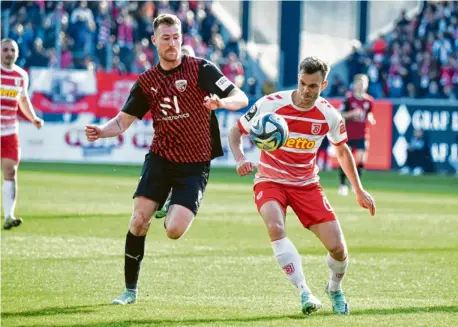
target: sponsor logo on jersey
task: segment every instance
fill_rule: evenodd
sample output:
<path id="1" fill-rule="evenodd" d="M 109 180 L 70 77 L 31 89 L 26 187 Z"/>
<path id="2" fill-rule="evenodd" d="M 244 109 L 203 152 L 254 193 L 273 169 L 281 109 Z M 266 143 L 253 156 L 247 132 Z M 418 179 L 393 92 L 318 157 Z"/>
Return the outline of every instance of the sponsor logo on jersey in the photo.
<path id="1" fill-rule="evenodd" d="M 175 80 L 175 85 L 178 91 L 183 92 L 184 92 L 187 86 L 187 80 L 177 80 L 176 82 Z"/>
<path id="2" fill-rule="evenodd" d="M 156 121 L 170 121 L 180 119 L 191 117 L 189 113 L 185 113 L 183 114 L 171 116 L 168 116 L 156 119 L 158 120 Z"/>
<path id="3" fill-rule="evenodd" d="M 17 97 L 17 96 L 19 92 L 15 90 L 7 89 L 0 88 L 0 95 L 6 97 L 13 97 L 13 98 Z"/>
<path id="4" fill-rule="evenodd" d="M 246 111 L 245 118 L 247 121 L 251 121 L 256 114 L 258 109 L 257 109 L 256 105 L 253 105 L 247 113 Z"/>
<path id="5" fill-rule="evenodd" d="M 301 149 L 310 149 L 314 148 L 315 144 L 315 141 L 310 141 L 305 138 L 289 138 L 286 142 L 284 146 L 288 148 Z"/>
<path id="6" fill-rule="evenodd" d="M 322 124 L 316 123 L 312 123 L 311 132 L 313 135 L 317 135 L 319 134 L 321 130 Z"/>

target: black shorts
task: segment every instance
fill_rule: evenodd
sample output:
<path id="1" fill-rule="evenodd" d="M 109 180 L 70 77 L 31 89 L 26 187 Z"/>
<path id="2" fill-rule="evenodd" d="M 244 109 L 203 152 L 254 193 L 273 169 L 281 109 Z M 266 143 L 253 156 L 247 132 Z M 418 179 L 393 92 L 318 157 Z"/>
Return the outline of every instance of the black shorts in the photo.
<path id="1" fill-rule="evenodd" d="M 359 139 L 357 140 L 349 140 L 347 141 L 347 145 L 353 150 L 365 150 L 366 148 L 366 144 L 365 139 Z"/>
<path id="2" fill-rule="evenodd" d="M 158 203 L 160 209 L 166 200 L 171 189 L 173 189 L 170 205 L 179 204 L 189 209 L 196 215 L 208 181 L 210 169 L 210 162 L 198 163 L 175 163 L 153 153 L 149 152 L 145 157 L 142 173 L 135 193 L 133 197 L 142 196 L 146 197 Z"/>

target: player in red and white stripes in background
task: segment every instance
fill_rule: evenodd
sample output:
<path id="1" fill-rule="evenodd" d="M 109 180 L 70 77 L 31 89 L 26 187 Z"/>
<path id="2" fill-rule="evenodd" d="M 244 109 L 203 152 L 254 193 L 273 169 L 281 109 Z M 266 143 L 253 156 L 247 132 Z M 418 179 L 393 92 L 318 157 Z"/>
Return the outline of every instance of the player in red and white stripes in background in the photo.
<path id="1" fill-rule="evenodd" d="M 18 132 L 18 120 L 17 115 L 19 107 L 24 115 L 39 129 L 43 126 L 43 120 L 36 115 L 27 92 L 29 79 L 27 72 L 15 64 L 18 57 L 19 52 L 17 43 L 11 39 L 3 39 L 1 42 L 1 62 L 0 66 L 1 74 L 0 97 L 0 104 L 1 112 L 0 117 L 1 139 L 1 166 L 4 179 L 2 187 L 4 218 L 4 229 L 9 229 L 12 227 L 19 226 L 22 222 L 22 218 L 16 218 L 14 213 L 17 197 L 17 174 L 20 157 L 20 152 Z"/>

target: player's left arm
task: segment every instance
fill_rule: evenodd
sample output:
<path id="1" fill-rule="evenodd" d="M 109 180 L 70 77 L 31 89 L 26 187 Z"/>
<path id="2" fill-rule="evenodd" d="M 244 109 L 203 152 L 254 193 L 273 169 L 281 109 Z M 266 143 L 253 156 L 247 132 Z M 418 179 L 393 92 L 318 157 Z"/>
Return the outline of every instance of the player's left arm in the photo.
<path id="1" fill-rule="evenodd" d="M 371 125 L 375 125 L 376 123 L 375 116 L 374 118 L 373 112 L 374 102 L 372 101 L 371 100 L 370 105 L 369 111 L 367 115 L 367 120 Z"/>
<path id="2" fill-rule="evenodd" d="M 212 110 L 223 108 L 230 110 L 238 110 L 248 105 L 248 99 L 244 92 L 237 87 L 212 63 L 203 59 L 199 66 L 198 86 L 210 93 L 210 96 L 204 99 L 204 105 L 207 109 Z"/>
<path id="3" fill-rule="evenodd" d="M 44 121 L 40 118 L 37 116 L 30 99 L 28 95 L 28 86 L 29 80 L 27 75 L 24 75 L 24 85 L 21 93 L 18 100 L 19 107 L 23 114 L 32 122 L 35 127 L 39 129 L 44 125 Z"/>
<path id="4" fill-rule="evenodd" d="M 364 190 L 359 177 L 354 159 L 350 149 L 346 143 L 347 141 L 347 132 L 341 115 L 333 107 L 327 111 L 327 120 L 329 123 L 329 128 L 328 137 L 331 143 L 334 145 L 338 161 L 344 172 L 350 181 L 356 194 L 359 205 L 364 208 L 368 209 L 371 215 L 375 215 L 375 202 L 371 195 Z"/>
<path id="5" fill-rule="evenodd" d="M 340 165 L 351 183 L 356 194 L 357 200 L 360 206 L 369 210 L 371 216 L 375 215 L 376 208 L 374 199 L 368 192 L 364 190 L 357 172 L 357 168 L 350 149 L 346 143 L 345 143 L 335 146 L 336 155 Z"/>

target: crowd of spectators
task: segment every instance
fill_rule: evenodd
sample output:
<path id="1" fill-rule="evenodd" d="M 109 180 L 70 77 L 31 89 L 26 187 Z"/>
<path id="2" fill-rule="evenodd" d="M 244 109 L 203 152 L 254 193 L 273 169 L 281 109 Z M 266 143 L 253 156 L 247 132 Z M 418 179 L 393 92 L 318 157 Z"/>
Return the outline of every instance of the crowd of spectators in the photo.
<path id="1" fill-rule="evenodd" d="M 148 69 L 157 62 L 157 55 L 150 39 L 153 32 L 152 22 L 157 15 L 164 13 L 175 13 L 182 22 L 184 44 L 192 46 L 197 56 L 209 59 L 218 64 L 228 77 L 240 86 L 244 84 L 244 68 L 240 60 L 242 53 L 237 39 L 223 40 L 220 31 L 220 25 L 211 9 L 212 3 L 207 1 L 131 1 L 41 1 L 2 1 L 2 20 L 8 19 L 9 31 L 7 36 L 17 41 L 20 48 L 19 65 L 23 67 L 44 67 L 86 69 L 101 71 L 108 70 L 121 73 L 140 73 Z"/>
<path id="2" fill-rule="evenodd" d="M 388 97 L 393 98 L 406 97 L 413 98 L 458 99 L 458 1 L 429 1 L 424 3 L 420 13 L 412 19 L 408 19 L 406 11 L 402 12 L 396 22 L 394 30 L 386 35 L 382 35 L 367 47 L 359 48 L 355 46 L 347 61 L 348 73 L 348 80 L 351 81 L 354 75 L 360 73 L 367 74 L 370 80 L 369 93 L 376 98 Z M 344 96 L 348 88 L 339 76 L 335 76 L 331 84 L 330 96 Z"/>

